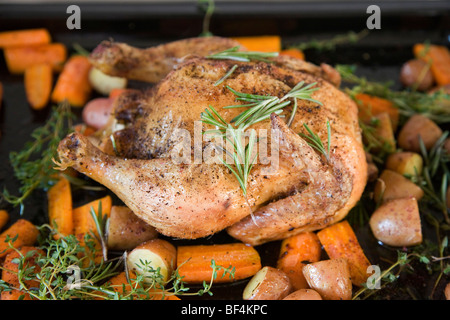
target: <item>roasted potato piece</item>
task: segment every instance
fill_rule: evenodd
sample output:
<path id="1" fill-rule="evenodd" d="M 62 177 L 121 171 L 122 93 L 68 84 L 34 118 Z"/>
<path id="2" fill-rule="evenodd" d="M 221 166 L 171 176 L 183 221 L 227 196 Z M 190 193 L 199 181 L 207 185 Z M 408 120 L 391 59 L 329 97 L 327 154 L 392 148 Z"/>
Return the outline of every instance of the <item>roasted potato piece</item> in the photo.
<path id="1" fill-rule="evenodd" d="M 435 122 L 423 115 L 419 114 L 412 116 L 405 124 L 400 131 L 398 137 L 398 146 L 403 149 L 407 151 L 411 151 L 419 153 L 420 151 L 419 137 L 421 137 L 426 148 L 428 150 L 432 147 L 441 136 L 443 132 L 440 128 Z"/>
<path id="2" fill-rule="evenodd" d="M 394 171 L 386 169 L 382 173 L 379 178 L 375 186 L 374 191 L 374 197 L 375 201 L 385 201 L 398 198 L 411 197 L 415 197 L 418 201 L 423 197 L 424 193 L 422 189 L 410 180 L 402 175 Z"/>
<path id="3" fill-rule="evenodd" d="M 405 152 L 399 152 L 389 155 L 386 161 L 386 166 L 385 164 L 386 169 L 392 170 L 402 175 L 413 176 L 417 174 L 421 174 L 423 167 L 423 160 L 421 155 L 417 153 L 404 151 Z"/>
<path id="4" fill-rule="evenodd" d="M 254 275 L 245 288 L 243 294 L 243 300 L 280 300 L 287 296 L 292 290 L 292 286 L 289 277 L 283 271 L 269 266 L 265 266 Z"/>
<path id="5" fill-rule="evenodd" d="M 323 300 L 319 293 L 316 291 L 312 289 L 300 289 L 296 291 L 295 291 L 284 298 L 283 300 Z"/>
<path id="6" fill-rule="evenodd" d="M 396 141 L 392 124 L 390 116 L 387 112 L 383 112 L 378 114 L 373 117 L 377 122 L 375 129 L 375 135 L 380 138 L 380 140 L 384 143 L 386 148 L 391 152 L 394 152 L 396 149 Z"/>
<path id="7" fill-rule="evenodd" d="M 148 282 L 144 280 L 144 282 L 148 283 L 152 282 L 151 276 L 154 270 L 160 269 L 160 273 L 164 282 L 168 281 L 176 265 L 176 249 L 172 244 L 165 240 L 159 239 L 154 239 L 143 243 L 131 251 L 127 256 L 127 268 L 137 274 L 143 274 L 150 277 L 149 278 Z"/>
<path id="8" fill-rule="evenodd" d="M 110 250 L 130 250 L 144 242 L 158 237 L 158 233 L 154 227 L 148 224 L 136 216 L 132 211 L 132 210 L 125 206 L 112 206 L 107 231 L 107 245 Z"/>
<path id="9" fill-rule="evenodd" d="M 319 293 L 323 300 L 350 300 L 352 296 L 352 285 L 349 268 L 347 260 L 343 258 L 336 259 L 324 260 L 306 265 L 303 269 L 303 272 L 310 287 Z"/>
<path id="10" fill-rule="evenodd" d="M 400 81 L 405 87 L 414 88 L 421 91 L 425 91 L 429 89 L 433 86 L 434 82 L 434 78 L 428 63 L 420 59 L 412 59 L 403 64 L 400 73 Z"/>
<path id="11" fill-rule="evenodd" d="M 393 199 L 382 204 L 371 216 L 369 222 L 370 227 L 376 239 L 388 245 L 399 247 L 416 245 L 422 243 L 422 233 L 420 215 L 417 200 L 412 197 L 409 198 Z"/>
<path id="12" fill-rule="evenodd" d="M 122 89 L 127 87 L 128 81 L 126 78 L 111 76 L 104 73 L 96 68 L 91 68 L 89 75 L 89 81 L 94 89 L 99 93 L 103 95 L 108 96 L 113 89 Z"/>

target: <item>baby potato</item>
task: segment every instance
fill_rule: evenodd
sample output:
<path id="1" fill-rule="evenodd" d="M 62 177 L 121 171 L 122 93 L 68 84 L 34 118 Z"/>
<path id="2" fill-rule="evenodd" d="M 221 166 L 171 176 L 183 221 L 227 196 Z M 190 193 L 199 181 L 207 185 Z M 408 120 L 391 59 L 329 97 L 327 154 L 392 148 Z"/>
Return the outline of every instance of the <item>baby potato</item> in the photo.
<path id="1" fill-rule="evenodd" d="M 390 152 L 394 152 L 396 149 L 396 142 L 394 132 L 390 115 L 386 112 L 381 112 L 372 118 L 377 120 L 377 125 L 376 125 L 374 134 L 384 143 L 385 147 L 388 147 Z"/>
<path id="2" fill-rule="evenodd" d="M 403 64 L 400 73 L 400 80 L 402 84 L 406 87 L 415 87 L 421 91 L 425 91 L 431 88 L 434 83 L 434 78 L 429 66 L 426 62 L 421 59 L 412 59 Z"/>
<path id="3" fill-rule="evenodd" d="M 96 98 L 89 101 L 84 107 L 82 113 L 82 118 L 85 124 L 91 127 L 96 129 L 100 129 L 104 127 L 107 123 L 111 115 L 114 100 L 110 98 L 106 98 L 100 97 L 102 98 Z"/>
<path id="4" fill-rule="evenodd" d="M 443 133 L 440 127 L 433 121 L 425 116 L 420 114 L 416 114 L 409 118 L 409 119 L 401 129 L 398 136 L 398 146 L 403 149 L 407 151 L 411 151 L 419 153 L 420 151 L 419 137 L 421 137 L 426 148 L 428 150 L 433 146 Z"/>
<path id="5" fill-rule="evenodd" d="M 148 224 L 136 216 L 131 209 L 125 206 L 112 206 L 107 231 L 107 245 L 110 250 L 130 250 L 142 243 L 149 240 L 157 238 L 158 233 L 154 227 Z"/>
<path id="6" fill-rule="evenodd" d="M 417 200 L 412 197 L 409 198 L 393 199 L 382 204 L 371 216 L 369 222 L 370 227 L 376 239 L 388 245 L 399 247 L 416 245 L 422 243 L 422 233 L 420 215 Z"/>
<path id="7" fill-rule="evenodd" d="M 375 186 L 374 191 L 374 197 L 375 201 L 385 201 L 398 198 L 410 197 L 414 197 L 418 200 L 422 198 L 424 194 L 423 190 L 409 179 L 398 173 L 389 169 L 385 169 L 380 176 Z"/>
<path id="8" fill-rule="evenodd" d="M 323 300 L 319 293 L 316 291 L 312 289 L 300 289 L 296 291 L 295 291 L 284 298 L 283 300 Z"/>
<path id="9" fill-rule="evenodd" d="M 89 76 L 89 81 L 94 89 L 99 93 L 108 96 L 113 89 L 122 89 L 127 87 L 128 81 L 126 78 L 111 76 L 104 73 L 98 69 L 93 67 L 90 71 Z"/>
<path id="10" fill-rule="evenodd" d="M 280 300 L 287 296 L 292 290 L 292 286 L 289 278 L 283 271 L 269 266 L 265 266 L 256 273 L 248 283 L 244 290 L 243 295 L 243 300 Z"/>
<path id="11" fill-rule="evenodd" d="M 349 268 L 347 260 L 343 258 L 338 259 L 322 260 L 321 261 L 309 264 L 303 267 L 303 272 L 308 283 L 311 288 L 319 293 L 323 300 L 350 300 L 352 296 L 352 285 Z"/>
<path id="12" fill-rule="evenodd" d="M 144 278 L 144 282 L 150 284 L 152 281 L 151 277 L 154 270 L 160 269 L 160 273 L 162 277 L 162 281 L 167 282 L 171 276 L 175 266 L 176 266 L 176 248 L 168 241 L 161 239 L 154 239 L 143 243 L 131 251 L 127 256 L 127 264 L 128 270 L 135 272 L 137 274 L 142 274 L 150 278 L 147 282 Z"/>
<path id="13" fill-rule="evenodd" d="M 413 176 L 422 172 L 423 166 L 423 160 L 421 155 L 417 153 L 413 152 L 403 151 L 405 152 L 400 152 L 394 153 L 388 156 L 385 167 L 398 173 L 404 175 Z"/>

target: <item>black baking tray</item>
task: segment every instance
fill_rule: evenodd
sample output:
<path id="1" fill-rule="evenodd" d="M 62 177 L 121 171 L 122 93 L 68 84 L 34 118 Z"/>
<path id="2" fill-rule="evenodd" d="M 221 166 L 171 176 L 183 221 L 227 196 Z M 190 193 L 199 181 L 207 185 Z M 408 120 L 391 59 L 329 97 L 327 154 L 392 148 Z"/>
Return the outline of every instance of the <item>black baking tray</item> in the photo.
<path id="1" fill-rule="evenodd" d="M 41 27 L 49 28 L 55 42 L 61 42 L 71 48 L 75 42 L 90 51 L 105 38 L 126 42 L 134 46 L 145 47 L 183 38 L 198 36 L 202 30 L 203 13 L 195 1 L 166 2 L 144 1 L 129 2 L 125 5 L 118 2 L 77 2 L 81 9 L 81 30 L 68 30 L 66 25 L 68 1 L 51 1 L 20 3 L 22 2 L 0 3 L 0 31 Z M 401 88 L 397 81 L 402 63 L 412 58 L 412 44 L 425 41 L 448 46 L 450 38 L 450 1 L 382 1 L 377 3 L 382 11 L 381 30 L 372 30 L 367 36 L 356 43 L 341 45 L 330 51 L 306 50 L 305 54 L 308 60 L 315 63 L 344 64 L 356 65 L 358 74 L 376 81 L 394 81 L 394 88 Z M 284 46 L 314 39 L 329 39 L 337 35 L 365 30 L 367 17 L 366 10 L 371 1 L 216 1 L 216 10 L 212 18 L 210 32 L 220 36 L 239 36 L 277 34 L 282 37 Z M 17 194 L 19 186 L 9 164 L 9 153 L 21 149 L 34 129 L 45 122 L 49 114 L 49 108 L 39 112 L 31 110 L 26 101 L 22 76 L 9 75 L 2 56 L 0 56 L 0 81 L 4 86 L 3 106 L 0 111 L 0 189 L 6 188 L 13 194 Z M 384 291 L 383 299 L 399 300 L 428 299 L 435 279 L 430 277 L 425 269 L 418 266 L 415 272 L 402 276 L 395 285 Z M 0 208 L 5 208 L 12 214 L 11 223 L 20 217 L 28 219 L 39 225 L 46 222 L 46 196 L 44 192 L 35 192 L 26 202 L 26 209 L 21 217 L 18 209 L 2 201 Z M 382 266 L 386 263 L 380 260 L 381 256 L 393 256 L 396 252 L 378 244 L 367 227 L 354 227 L 363 248 L 371 262 Z M 246 280 L 231 284 L 213 286 L 214 295 L 204 299 L 241 299 Z M 280 243 L 276 241 L 257 247 L 262 259 L 262 264 L 274 266 L 277 260 Z M 222 232 L 211 237 L 190 241 L 177 240 L 176 244 L 206 244 L 230 242 L 234 240 Z M 80 192 L 74 197 L 75 205 L 97 198 L 101 195 L 95 192 Z M 440 282 L 433 299 L 444 300 L 443 287 L 449 280 L 448 276 Z M 434 231 L 424 225 L 425 236 L 432 237 Z"/>

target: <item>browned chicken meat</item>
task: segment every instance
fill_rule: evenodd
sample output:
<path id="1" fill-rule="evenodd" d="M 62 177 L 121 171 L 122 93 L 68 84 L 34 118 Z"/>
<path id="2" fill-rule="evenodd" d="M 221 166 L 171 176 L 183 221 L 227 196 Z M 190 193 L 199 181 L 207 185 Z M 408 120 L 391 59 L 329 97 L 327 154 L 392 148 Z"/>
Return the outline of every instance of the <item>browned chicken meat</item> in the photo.
<path id="1" fill-rule="evenodd" d="M 102 43 L 91 55 L 92 63 L 107 74 L 125 76 L 131 79 L 157 83 L 146 91 L 122 94 L 117 100 L 108 126 L 102 130 L 102 142 L 97 146 L 81 134 L 73 133 L 61 142 L 58 150 L 62 168 L 72 167 L 109 188 L 134 212 L 165 235 L 178 238 L 193 239 L 208 236 L 225 229 L 232 236 L 246 243 L 256 245 L 290 236 L 300 232 L 319 229 L 343 219 L 360 198 L 366 183 L 367 167 L 358 124 L 357 109 L 353 101 L 336 87 L 340 81 L 338 74 L 328 65 L 318 66 L 292 58 L 280 56 L 267 61 L 242 62 L 206 58 L 209 54 L 236 46 L 232 40 L 212 37 L 183 40 L 149 49 L 138 49 L 119 43 Z M 294 103 L 288 104 L 280 115 L 273 114 L 267 119 L 250 126 L 258 133 L 269 132 L 268 137 L 259 136 L 260 141 L 267 138 L 270 162 L 257 161 L 249 173 L 246 197 L 234 175 L 221 161 L 211 161 L 216 142 L 202 135 L 202 131 L 215 128 L 200 122 L 201 113 L 211 105 L 228 123 L 247 108 L 224 108 L 242 103 L 229 88 L 237 92 L 282 97 L 302 81 L 306 84 L 316 83 L 312 98 L 321 103 L 298 99 L 298 108 L 290 127 L 285 122 L 290 116 Z M 313 148 L 298 133 L 306 133 L 304 123 L 319 136 L 324 145 L 331 145 L 328 159 Z M 189 148 L 181 149 L 189 154 L 180 155 L 180 135 Z M 332 130 L 328 143 L 327 120 Z M 277 156 L 277 166 L 273 162 L 273 155 Z M 222 79 L 232 69 L 232 73 Z"/>

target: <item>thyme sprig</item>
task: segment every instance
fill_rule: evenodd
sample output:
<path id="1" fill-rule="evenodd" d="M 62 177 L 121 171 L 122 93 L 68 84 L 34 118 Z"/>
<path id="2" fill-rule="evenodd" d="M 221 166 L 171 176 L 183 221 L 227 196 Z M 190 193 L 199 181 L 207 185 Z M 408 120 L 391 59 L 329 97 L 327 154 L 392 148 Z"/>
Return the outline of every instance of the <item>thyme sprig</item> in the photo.
<path id="1" fill-rule="evenodd" d="M 53 160 L 57 156 L 56 151 L 59 142 L 71 131 L 72 125 L 72 121 L 75 117 L 71 111 L 68 103 L 62 103 L 54 107 L 50 116 L 46 124 L 34 130 L 30 136 L 34 139 L 26 143 L 22 150 L 15 152 L 11 152 L 9 156 L 14 175 L 22 185 L 19 189 L 20 195 L 18 196 L 11 195 L 5 187 L 1 196 L 8 202 L 15 206 L 20 205 L 20 212 L 22 215 L 24 208 L 24 202 L 30 194 L 37 189 L 46 189 L 53 185 L 58 179 L 54 169 Z"/>
<path id="2" fill-rule="evenodd" d="M 223 51 L 206 56 L 206 58 L 211 59 L 227 60 L 231 60 L 245 62 L 249 62 L 253 60 L 260 61 L 270 62 L 269 58 L 276 57 L 280 54 L 277 52 L 270 52 L 248 51 L 239 51 L 240 46 L 236 46 L 231 48 L 223 50 Z"/>
<path id="3" fill-rule="evenodd" d="M 177 268 L 170 276 L 169 280 L 164 283 L 160 270 L 152 268 L 150 261 L 142 261 L 143 273 L 136 273 L 133 279 L 128 275 L 127 279 L 128 283 L 121 284 L 119 289 L 117 285 L 111 285 L 107 280 L 121 273 L 125 264 L 126 254 L 106 261 L 102 259 L 98 264 L 94 259 L 97 255 L 95 238 L 90 234 L 86 234 L 82 242 L 74 235 L 70 235 L 56 239 L 52 236 L 58 232 L 47 224 L 40 227 L 42 239 L 38 250 L 32 250 L 24 255 L 14 245 L 15 239 L 7 238 L 9 248 L 19 253 L 19 258 L 13 260 L 18 266 L 18 271 L 6 270 L 4 266 L 0 266 L 0 270 L 13 272 L 18 276 L 19 286 L 14 286 L 0 279 L 0 291 L 20 290 L 24 296 L 28 295 L 35 300 L 71 300 L 75 299 L 86 300 L 100 299 L 105 300 L 125 300 L 165 298 L 170 295 L 201 295 L 206 294 L 213 295 L 212 288 L 220 270 L 224 271 L 222 276 L 233 278 L 235 270 L 231 265 L 227 268 L 217 265 L 215 261 L 211 260 L 212 275 L 208 283 L 204 282 L 202 288 L 196 291 L 188 288 L 179 273 Z M 35 264 L 26 263 L 29 257 L 35 257 Z M 155 288 L 163 294 L 155 297 Z"/>
<path id="4" fill-rule="evenodd" d="M 309 41 L 297 44 L 292 44 L 285 46 L 288 48 L 295 48 L 301 50 L 313 49 L 319 51 L 328 51 L 335 50 L 337 46 L 345 44 L 352 44 L 357 42 L 368 35 L 369 31 L 365 29 L 357 33 L 352 31 L 345 34 L 341 34 L 333 37 L 333 38 L 321 40 L 313 39 Z"/>

